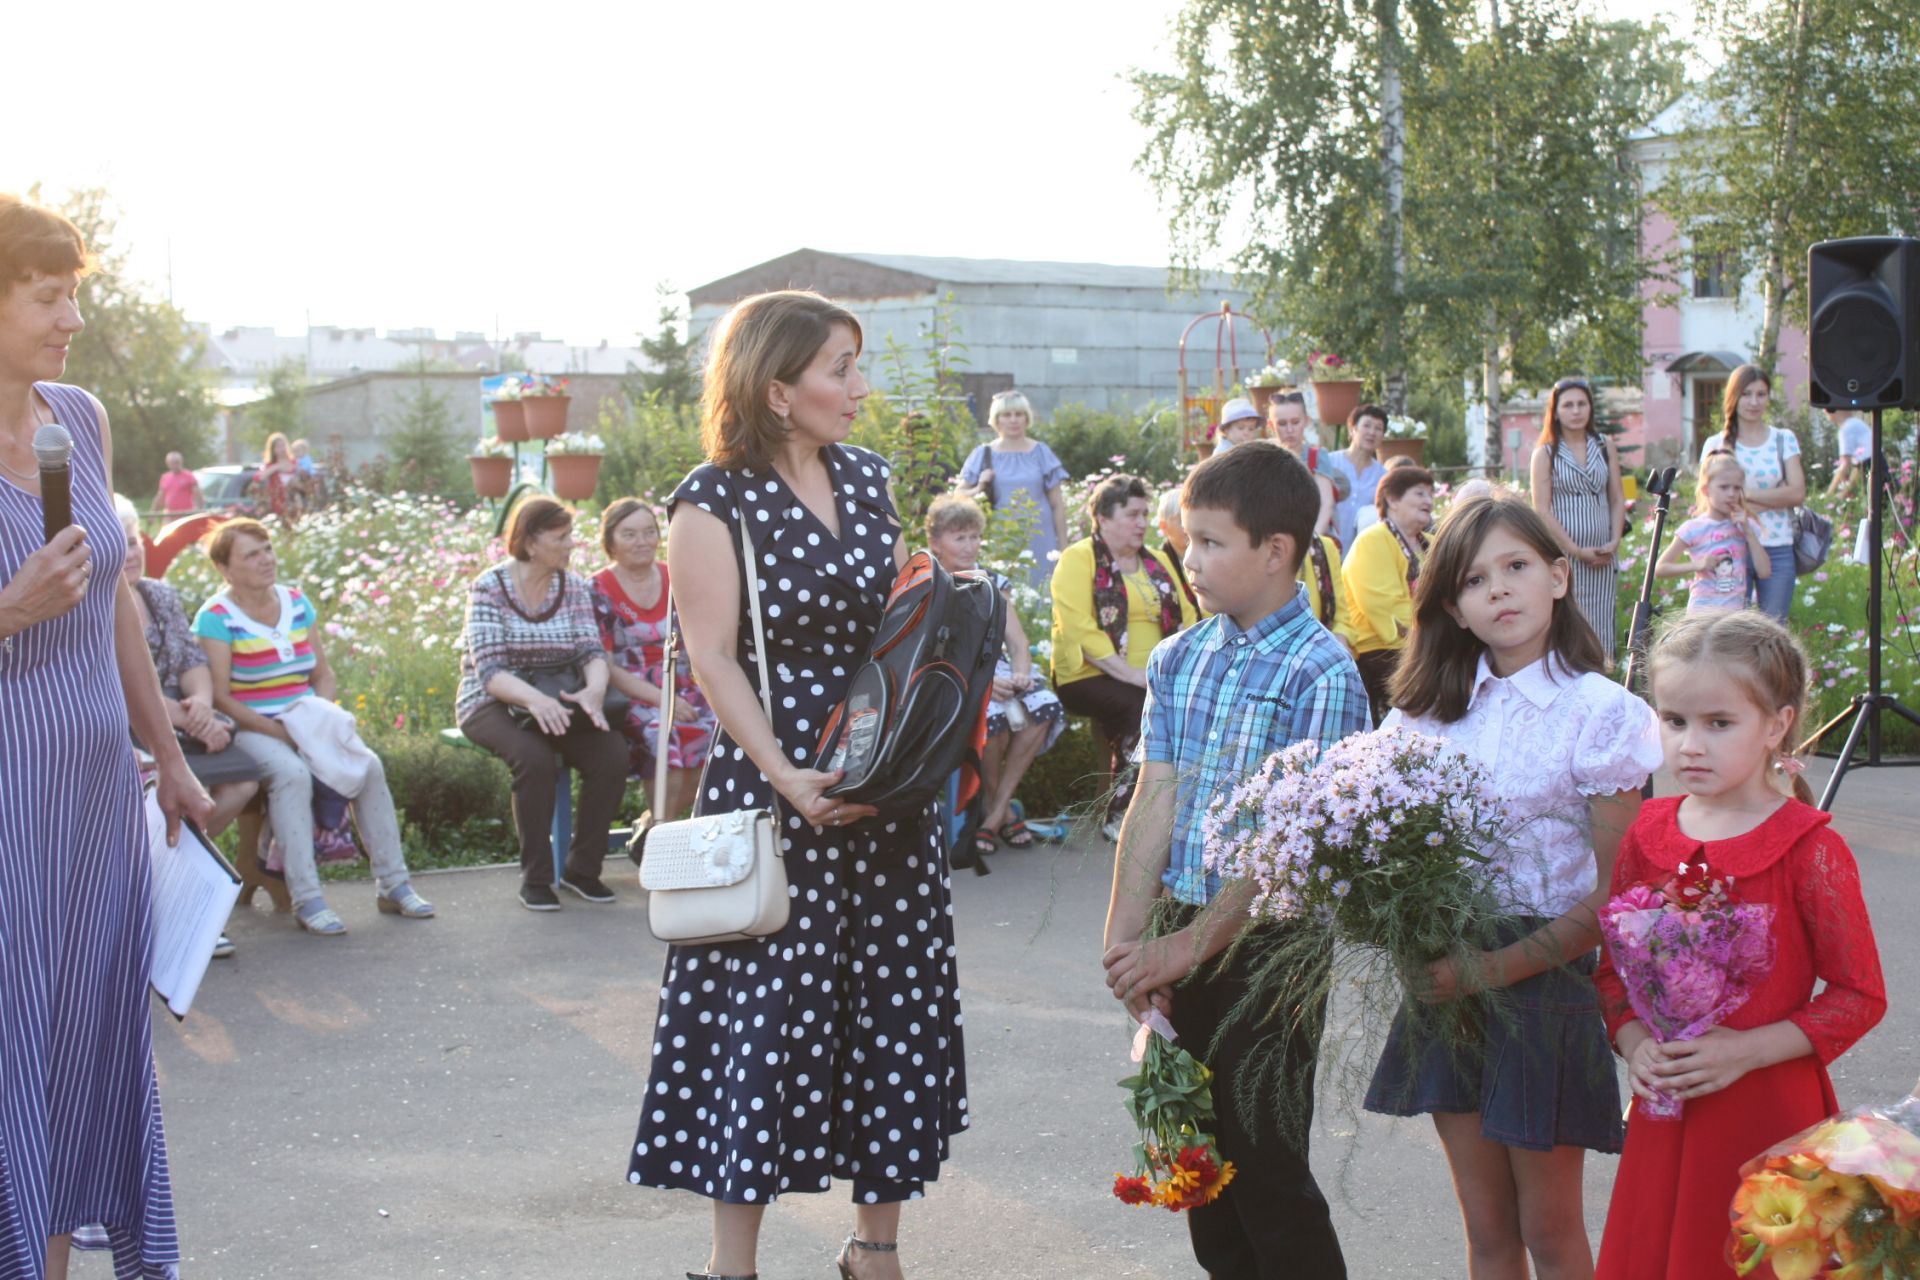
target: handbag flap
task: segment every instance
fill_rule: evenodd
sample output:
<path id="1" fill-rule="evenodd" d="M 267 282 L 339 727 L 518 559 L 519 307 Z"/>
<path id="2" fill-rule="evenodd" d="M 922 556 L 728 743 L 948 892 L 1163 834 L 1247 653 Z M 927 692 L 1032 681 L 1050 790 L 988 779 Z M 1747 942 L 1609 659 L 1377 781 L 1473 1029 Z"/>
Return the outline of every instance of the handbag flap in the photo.
<path id="1" fill-rule="evenodd" d="M 761 823 L 772 824 L 768 810 L 751 809 L 696 817 L 655 826 L 648 834 L 639 880 L 648 891 L 727 887 L 739 883 L 754 869 Z"/>

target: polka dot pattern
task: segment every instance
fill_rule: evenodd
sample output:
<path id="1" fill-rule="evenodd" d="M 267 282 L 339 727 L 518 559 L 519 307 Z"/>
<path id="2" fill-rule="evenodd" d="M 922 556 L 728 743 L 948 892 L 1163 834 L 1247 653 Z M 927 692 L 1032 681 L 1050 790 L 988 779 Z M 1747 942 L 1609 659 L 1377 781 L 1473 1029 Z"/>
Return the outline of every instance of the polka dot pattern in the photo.
<path id="1" fill-rule="evenodd" d="M 770 938 L 720 946 L 669 949 L 653 1046 L 652 1067 L 627 1176 L 634 1184 L 683 1189 L 730 1203 L 765 1204 L 785 1193 L 827 1191 L 836 1177 L 850 1180 L 856 1202 L 881 1203 L 919 1198 L 968 1120 L 948 864 L 940 828 L 931 809 L 909 821 L 869 820 L 847 829 L 811 828 L 790 812 L 781 815 L 792 909 L 787 927 Z M 819 726 L 840 696 L 879 619 L 889 587 L 896 522 L 885 488 L 886 464 L 870 451 L 836 445 L 826 450 L 840 513 L 839 537 L 803 506 L 776 474 L 696 468 L 668 504 L 688 501 L 750 533 L 765 609 L 777 739 L 799 762 L 811 761 Z M 714 742 L 699 808 L 704 813 L 750 806 L 772 789 L 723 728 Z M 744 617 L 740 649 L 748 680 L 756 679 Z"/>

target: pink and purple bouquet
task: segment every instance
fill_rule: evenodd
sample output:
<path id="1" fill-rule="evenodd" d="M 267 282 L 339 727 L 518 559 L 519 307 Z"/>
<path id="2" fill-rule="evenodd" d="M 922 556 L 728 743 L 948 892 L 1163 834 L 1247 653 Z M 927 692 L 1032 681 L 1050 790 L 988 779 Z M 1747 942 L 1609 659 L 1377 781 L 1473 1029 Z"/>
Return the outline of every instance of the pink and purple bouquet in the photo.
<path id="1" fill-rule="evenodd" d="M 1423 964 L 1447 953 L 1461 939 L 1460 910 L 1485 902 L 1490 886 L 1489 850 L 1500 843 L 1511 822 L 1484 769 L 1441 739 L 1398 726 L 1348 738 L 1324 750 L 1308 739 L 1272 754 L 1251 777 L 1214 801 L 1202 825 L 1208 868 L 1226 879 L 1252 882 L 1254 917 L 1281 921 L 1316 917 L 1336 925 L 1343 941 L 1385 948 L 1409 964 Z"/>
<path id="2" fill-rule="evenodd" d="M 1734 896 L 1732 878 L 1718 878 L 1705 863 L 1680 864 L 1674 877 L 1658 885 L 1634 885 L 1610 900 L 1599 915 L 1613 967 L 1624 986 L 1630 1006 L 1657 1042 L 1665 1043 L 1697 1037 L 1744 1004 L 1770 969 L 1773 960 L 1772 905 L 1739 903 Z M 1651 1119 L 1674 1119 L 1682 1113 L 1683 1101 L 1659 1091 L 1654 1102 L 1641 1101 L 1637 1108 Z"/>

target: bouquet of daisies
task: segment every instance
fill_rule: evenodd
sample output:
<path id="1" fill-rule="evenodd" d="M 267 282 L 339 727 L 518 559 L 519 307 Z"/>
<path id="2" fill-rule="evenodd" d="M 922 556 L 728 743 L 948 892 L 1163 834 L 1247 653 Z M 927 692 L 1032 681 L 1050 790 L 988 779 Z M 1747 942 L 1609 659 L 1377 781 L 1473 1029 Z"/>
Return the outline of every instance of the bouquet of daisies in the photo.
<path id="1" fill-rule="evenodd" d="M 1488 772 L 1439 738 L 1398 726 L 1344 740 L 1325 750 L 1306 740 L 1274 753 L 1247 780 L 1215 800 L 1202 824 L 1207 866 L 1226 880 L 1250 884 L 1253 923 L 1284 926 L 1266 931 L 1255 980 L 1235 1014 L 1265 1019 L 1279 1012 L 1296 1029 L 1318 1037 L 1327 999 L 1339 987 L 1358 1002 L 1360 1035 L 1338 1038 L 1330 1052 L 1370 1072 L 1370 1046 L 1403 1009 L 1414 1030 L 1464 1053 L 1479 1044 L 1478 1020 L 1498 1009 L 1498 991 L 1479 1002 L 1454 1001 L 1430 1005 L 1405 998 L 1432 961 L 1451 956 L 1464 988 L 1480 986 L 1479 957 L 1499 945 L 1499 926 L 1513 912 L 1493 855 L 1510 838 L 1513 818 L 1494 793 Z"/>

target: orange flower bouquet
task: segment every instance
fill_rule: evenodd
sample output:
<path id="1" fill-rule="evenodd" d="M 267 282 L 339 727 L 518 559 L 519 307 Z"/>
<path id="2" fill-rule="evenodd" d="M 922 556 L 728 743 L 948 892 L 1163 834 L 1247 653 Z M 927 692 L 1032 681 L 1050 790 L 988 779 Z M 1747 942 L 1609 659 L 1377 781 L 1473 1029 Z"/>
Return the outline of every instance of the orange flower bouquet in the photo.
<path id="1" fill-rule="evenodd" d="M 1903 1280 L 1920 1275 L 1920 1089 L 1897 1106 L 1859 1108 L 1827 1120 L 1774 1147 L 1742 1166 L 1742 1181 L 1731 1207 L 1732 1228 L 1727 1259 L 1738 1275 L 1770 1280 Z"/>
<path id="2" fill-rule="evenodd" d="M 1127 1106 L 1140 1130 L 1141 1140 L 1135 1145 L 1135 1173 L 1116 1174 L 1112 1193 L 1127 1205 L 1147 1205 L 1179 1212 L 1213 1202 L 1234 1178 L 1234 1165 L 1221 1157 L 1210 1131 L 1214 1122 L 1211 1071 L 1177 1044 L 1174 1029 L 1157 1010 L 1149 1009 L 1136 1032 L 1132 1057 L 1140 1070 L 1119 1084 L 1129 1091 Z"/>

